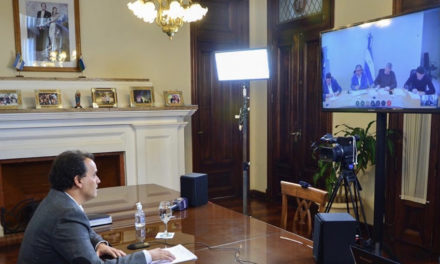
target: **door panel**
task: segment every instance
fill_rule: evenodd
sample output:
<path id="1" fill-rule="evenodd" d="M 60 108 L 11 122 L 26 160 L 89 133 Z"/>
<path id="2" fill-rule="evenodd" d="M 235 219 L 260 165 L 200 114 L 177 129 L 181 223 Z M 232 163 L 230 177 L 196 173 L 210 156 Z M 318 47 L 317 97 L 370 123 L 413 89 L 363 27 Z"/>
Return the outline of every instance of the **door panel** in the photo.
<path id="1" fill-rule="evenodd" d="M 297 119 L 300 120 L 301 126 L 298 130 L 301 130 L 301 138 L 299 147 L 301 151 L 299 156 L 303 159 L 296 159 L 296 166 L 301 173 L 299 176 L 302 180 L 312 183 L 313 175 L 316 170 L 316 160 L 312 159 L 312 151 L 311 144 L 319 139 L 326 133 L 332 133 L 331 113 L 321 112 L 321 102 L 322 92 L 321 94 L 320 56 L 321 52 L 319 39 L 315 37 L 319 34 L 316 32 L 308 32 L 301 35 L 303 39 L 302 44 L 303 46 L 301 55 L 302 65 L 305 70 L 301 74 L 302 78 L 299 83 L 303 83 L 303 87 L 299 101 L 303 103 L 298 105 L 303 108 L 297 110 L 298 115 Z"/>
<path id="2" fill-rule="evenodd" d="M 268 21 L 269 25 L 268 42 L 271 46 L 272 64 L 272 75 L 277 77 L 270 80 L 268 90 L 269 105 L 268 110 L 268 193 L 270 197 L 278 199 L 280 195 L 280 180 L 295 182 L 302 180 L 312 182 L 312 176 L 316 168 L 316 161 L 312 159 L 311 148 L 311 143 L 318 139 L 324 134 L 331 130 L 331 114 L 321 112 L 321 89 L 320 60 L 321 54 L 319 38 L 319 31 L 333 27 L 333 17 L 334 1 L 324 0 L 320 12 L 313 12 L 309 15 L 305 13 L 299 15 L 299 19 L 290 20 L 284 23 L 279 23 L 278 13 L 280 8 L 279 1 L 268 1 Z M 316 1 L 308 1 L 308 3 L 316 3 Z"/>
<path id="3" fill-rule="evenodd" d="M 272 90 L 273 102 L 270 108 L 270 117 L 269 128 L 272 132 L 269 141 L 272 146 L 272 150 L 269 154 L 272 164 L 271 178 L 272 196 L 278 196 L 280 192 L 279 182 L 282 180 L 294 182 L 305 181 L 312 182 L 312 176 L 316 169 L 316 161 L 312 159 L 311 143 L 315 141 L 328 131 L 331 131 L 331 114 L 322 112 L 320 106 L 321 102 L 320 63 L 320 47 L 318 33 L 314 32 L 293 33 L 290 46 L 284 43 L 278 47 L 278 63 L 277 76 L 276 89 Z"/>
<path id="4" fill-rule="evenodd" d="M 242 103 L 242 92 L 240 83 L 234 82 L 222 82 L 218 81 L 215 65 L 214 52 L 220 50 L 227 50 L 247 47 L 248 25 L 248 16 L 239 14 L 243 12 L 248 13 L 248 2 L 243 0 L 239 1 L 233 0 L 208 0 L 202 2 L 209 10 L 205 19 L 191 26 L 192 83 L 192 104 L 198 105 L 198 111 L 192 116 L 193 166 L 193 171 L 208 173 L 208 195 L 210 199 L 240 196 L 242 188 L 242 137 L 238 127 L 238 121 L 233 117 L 238 114 Z"/>
<path id="5" fill-rule="evenodd" d="M 294 110 L 293 106 L 295 105 L 289 100 L 292 98 L 291 93 L 294 89 L 285 89 L 292 86 L 291 74 L 292 70 L 292 57 L 293 45 L 288 45 L 279 47 L 279 58 L 278 77 L 277 75 L 278 83 L 276 93 L 276 103 L 274 106 L 274 115 L 278 117 L 279 125 L 274 127 L 275 138 L 277 143 L 273 144 L 274 150 L 272 153 L 274 157 L 276 157 L 275 169 L 281 180 L 289 181 L 292 174 L 292 156 L 290 155 L 293 142 L 290 133 L 293 127 L 292 121 L 292 117 Z M 279 191 L 279 186 L 277 186 L 277 190 Z"/>

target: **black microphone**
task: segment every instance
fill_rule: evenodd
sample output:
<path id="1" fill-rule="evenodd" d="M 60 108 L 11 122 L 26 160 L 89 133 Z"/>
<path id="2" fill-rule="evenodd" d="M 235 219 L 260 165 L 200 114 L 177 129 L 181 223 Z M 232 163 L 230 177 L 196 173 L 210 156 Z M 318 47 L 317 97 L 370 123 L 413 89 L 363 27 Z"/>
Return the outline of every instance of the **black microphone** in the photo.
<path id="1" fill-rule="evenodd" d="M 91 262 L 87 259 L 83 257 L 78 257 L 72 260 L 72 264 L 91 264 Z"/>

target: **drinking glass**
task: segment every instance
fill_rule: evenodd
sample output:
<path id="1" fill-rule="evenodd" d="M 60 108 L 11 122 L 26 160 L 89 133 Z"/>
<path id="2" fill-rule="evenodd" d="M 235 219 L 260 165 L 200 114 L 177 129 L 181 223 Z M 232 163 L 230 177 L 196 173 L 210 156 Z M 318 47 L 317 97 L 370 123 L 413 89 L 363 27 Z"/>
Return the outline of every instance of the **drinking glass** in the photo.
<path id="1" fill-rule="evenodd" d="M 165 230 L 163 234 L 164 238 L 168 238 L 169 236 L 169 234 L 167 230 L 167 226 L 168 222 L 172 217 L 172 205 L 170 201 L 161 201 L 159 207 L 159 214 L 161 221 L 165 223 Z"/>

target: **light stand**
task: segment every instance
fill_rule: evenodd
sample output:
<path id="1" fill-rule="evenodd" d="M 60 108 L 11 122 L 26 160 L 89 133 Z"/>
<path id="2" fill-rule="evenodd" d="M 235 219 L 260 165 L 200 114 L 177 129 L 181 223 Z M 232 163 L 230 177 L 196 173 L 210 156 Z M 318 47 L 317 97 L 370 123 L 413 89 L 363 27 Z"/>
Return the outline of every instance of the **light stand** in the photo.
<path id="1" fill-rule="evenodd" d="M 239 80 L 244 81 L 261 79 L 265 79 L 269 78 L 269 72 L 267 50 L 265 49 L 249 49 L 247 50 L 220 52 L 216 52 L 215 56 L 218 78 L 221 81 L 228 81 Z M 249 101 L 250 99 L 247 95 L 246 83 L 242 83 L 243 97 L 243 106 L 241 107 L 239 115 L 234 116 L 239 120 L 239 129 L 242 134 L 243 151 L 242 160 L 243 194 L 242 192 L 243 202 L 243 214 L 248 215 L 248 197 L 249 175 L 249 170 L 250 164 L 247 153 L 248 147 L 248 131 L 249 109 Z"/>
<path id="2" fill-rule="evenodd" d="M 242 152 L 243 188 L 243 214 L 248 215 L 248 206 L 247 208 L 248 201 L 248 197 L 249 175 L 249 171 L 250 163 L 247 156 L 247 149 L 248 141 L 247 137 L 249 114 L 249 108 L 248 106 L 250 98 L 247 96 L 247 92 L 245 82 L 242 86 L 243 100 L 243 105 L 238 116 L 236 114 L 235 118 L 239 120 L 239 129 L 242 133 L 243 153 Z"/>

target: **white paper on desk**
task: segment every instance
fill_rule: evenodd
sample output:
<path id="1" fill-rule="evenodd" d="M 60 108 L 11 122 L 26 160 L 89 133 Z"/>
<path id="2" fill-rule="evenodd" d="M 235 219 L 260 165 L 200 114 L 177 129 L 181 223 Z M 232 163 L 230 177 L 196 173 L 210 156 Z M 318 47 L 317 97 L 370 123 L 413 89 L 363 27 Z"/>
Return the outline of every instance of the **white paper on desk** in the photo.
<path id="1" fill-rule="evenodd" d="M 361 90 L 351 90 L 350 93 L 351 93 L 355 96 L 364 95 L 362 94 L 367 94 L 368 92 L 368 90 L 367 89 L 363 89 Z"/>
<path id="2" fill-rule="evenodd" d="M 420 95 L 417 93 L 410 92 L 408 93 L 412 99 L 415 99 L 418 100 L 416 99 L 420 100 Z"/>
<path id="3" fill-rule="evenodd" d="M 395 95 L 401 96 L 405 95 L 405 91 L 402 89 L 394 89 L 393 92 Z"/>
<path id="4" fill-rule="evenodd" d="M 182 245 L 180 244 L 169 248 L 162 248 L 172 253 L 175 257 L 175 259 L 173 262 L 161 261 L 153 261 L 152 264 L 162 264 L 169 263 L 173 264 L 174 263 L 178 263 L 187 261 L 196 260 L 197 256 L 192 253 L 192 252 Z"/>

